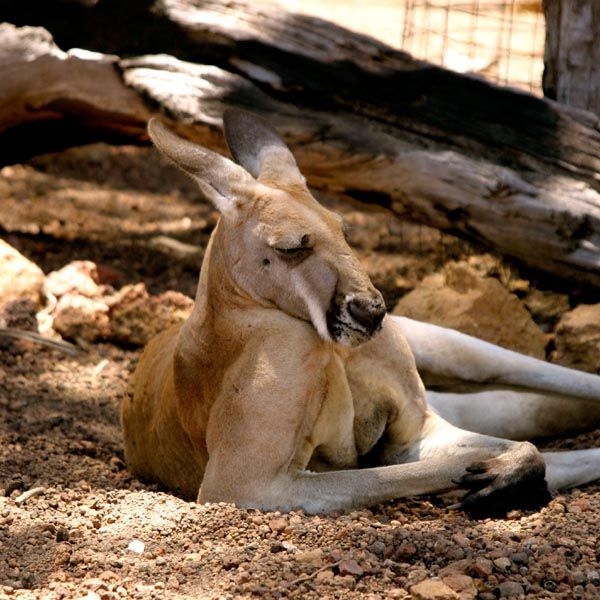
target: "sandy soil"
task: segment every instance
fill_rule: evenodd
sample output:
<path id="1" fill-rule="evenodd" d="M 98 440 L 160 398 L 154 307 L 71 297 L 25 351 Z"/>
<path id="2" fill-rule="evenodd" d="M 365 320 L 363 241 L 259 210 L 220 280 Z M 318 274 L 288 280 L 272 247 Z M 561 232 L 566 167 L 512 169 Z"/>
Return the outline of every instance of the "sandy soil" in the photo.
<path id="1" fill-rule="evenodd" d="M 547 507 L 535 512 L 514 511 L 502 519 L 475 520 L 447 506 L 452 499 L 424 498 L 399 501 L 351 513 L 316 516 L 267 514 L 226 505 L 197 506 L 134 480 L 124 468 L 118 414 L 121 393 L 138 356 L 140 348 L 95 342 L 76 358 L 26 342 L 0 344 L 0 597 L 23 599 L 212 598 L 482 598 L 600 598 L 599 539 L 600 486 L 595 485 L 556 496 Z M 160 234 L 203 247 L 215 219 L 214 211 L 198 201 L 192 186 L 145 149 L 111 148 L 100 145 L 37 160 L 33 165 L 7 167 L 0 172 L 0 235 L 48 273 L 78 258 L 96 261 L 103 282 L 116 288 L 142 280 L 153 294 L 174 289 L 193 296 L 200 256 L 183 260 L 155 241 Z M 440 269 L 448 259 L 473 255 L 475 250 L 449 236 L 401 223 L 388 214 L 344 206 L 345 216 L 352 226 L 351 240 L 391 304 L 424 276 Z M 598 432 L 559 442 L 563 448 L 598 444 Z M 31 312 L 24 311 L 12 325 L 31 325 Z"/>

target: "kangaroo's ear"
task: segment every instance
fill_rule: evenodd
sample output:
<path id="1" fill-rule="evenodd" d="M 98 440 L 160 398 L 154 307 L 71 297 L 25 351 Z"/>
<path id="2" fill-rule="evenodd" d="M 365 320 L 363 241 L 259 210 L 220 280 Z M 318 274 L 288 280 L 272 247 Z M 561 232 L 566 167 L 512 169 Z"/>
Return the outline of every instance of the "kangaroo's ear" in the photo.
<path id="1" fill-rule="evenodd" d="M 256 186 L 256 182 L 243 168 L 217 153 L 179 137 L 168 129 L 157 119 L 151 119 L 148 124 L 148 132 L 156 147 L 168 158 L 197 181 L 201 190 L 205 195 L 215 206 L 222 213 L 235 209 L 247 194 L 249 188 Z"/>
<path id="2" fill-rule="evenodd" d="M 305 180 L 301 173 L 291 152 L 270 123 L 262 117 L 247 111 L 229 108 L 225 110 L 223 116 L 224 131 L 228 146 L 235 160 L 251 174 L 262 182 L 280 184 L 298 183 L 305 184 Z"/>

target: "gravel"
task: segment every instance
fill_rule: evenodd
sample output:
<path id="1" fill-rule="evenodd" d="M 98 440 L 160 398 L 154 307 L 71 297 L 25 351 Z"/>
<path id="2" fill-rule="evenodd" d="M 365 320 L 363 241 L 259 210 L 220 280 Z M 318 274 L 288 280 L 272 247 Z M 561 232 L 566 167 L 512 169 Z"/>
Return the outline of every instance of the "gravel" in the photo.
<path id="1" fill-rule="evenodd" d="M 515 598 L 600 599 L 600 486 L 592 485 L 555 496 L 547 507 L 535 512 L 513 511 L 504 518 L 475 520 L 449 507 L 456 497 L 407 499 L 353 512 L 313 516 L 241 510 L 229 505 L 196 505 L 132 478 L 124 467 L 118 414 L 121 394 L 141 350 L 125 343 L 91 342 L 82 356 L 75 358 L 28 341 L 0 341 L 0 598 L 109 600 L 125 598 L 316 598 L 479 599 Z M 94 146 L 92 163 L 99 181 L 85 180 L 75 151 L 70 151 L 68 164 L 78 175 L 50 172 L 61 165 L 55 158 L 39 162 L 48 172 L 26 166 L 5 168 L 0 185 L 0 223 L 6 239 L 48 273 L 75 260 L 93 260 L 115 288 L 143 281 L 151 294 L 175 290 L 192 296 L 198 268 L 146 245 L 149 236 L 167 233 L 185 242 L 203 245 L 214 216 L 207 207 L 191 203 L 171 190 L 149 191 L 151 181 L 163 181 L 154 161 L 149 179 L 142 166 L 149 151 Z M 389 302 L 413 286 L 424 275 L 438 270 L 448 258 L 464 256 L 464 244 L 422 228 L 414 229 L 382 213 L 345 207 L 351 238 Z M 599 446 L 600 431 L 552 443 L 563 448 Z M 122 163 L 132 168 L 126 178 L 115 172 Z M 138 172 L 145 185 L 130 193 Z M 118 193 L 111 191 L 109 173 L 117 177 Z M 99 204 L 106 207 L 100 222 L 93 219 Z"/>

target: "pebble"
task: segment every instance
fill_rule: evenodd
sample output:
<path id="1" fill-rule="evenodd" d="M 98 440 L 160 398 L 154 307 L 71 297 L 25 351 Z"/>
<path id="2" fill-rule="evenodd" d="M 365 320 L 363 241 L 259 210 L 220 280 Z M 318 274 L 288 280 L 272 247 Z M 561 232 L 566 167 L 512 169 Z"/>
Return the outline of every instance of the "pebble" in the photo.
<path id="1" fill-rule="evenodd" d="M 282 545 L 284 550 L 285 550 L 289 553 L 292 554 L 298 551 L 298 550 L 297 546 L 292 543 L 288 541 L 284 540 L 281 544 Z"/>
<path id="2" fill-rule="evenodd" d="M 270 530 L 274 532 L 283 532 L 288 526 L 288 522 L 287 518 L 283 517 L 278 517 L 270 520 L 268 524 Z"/>
<path id="3" fill-rule="evenodd" d="M 492 574 L 493 570 L 493 563 L 491 560 L 481 557 L 477 557 L 474 562 L 472 568 L 474 573 L 478 576 L 483 578 L 487 578 Z"/>
<path id="4" fill-rule="evenodd" d="M 128 550 L 137 554 L 141 554 L 144 552 L 145 546 L 143 542 L 139 540 L 135 539 L 136 540 L 133 540 L 129 543 L 127 548 Z"/>
<path id="5" fill-rule="evenodd" d="M 573 513 L 579 513 L 586 512 L 592 510 L 592 505 L 588 498 L 577 498 L 567 504 L 567 508 L 568 512 Z"/>
<path id="6" fill-rule="evenodd" d="M 459 595 L 451 588 L 440 580 L 434 579 L 426 579 L 412 586 L 410 590 L 413 600 L 459 600 Z"/>
<path id="7" fill-rule="evenodd" d="M 511 560 L 515 563 L 521 565 L 527 564 L 529 561 L 529 555 L 525 552 L 518 552 L 511 555 Z"/>
<path id="8" fill-rule="evenodd" d="M 509 570 L 511 566 L 511 560 L 506 557 L 500 557 L 493 560 L 494 565 L 499 571 L 504 572 Z"/>
<path id="9" fill-rule="evenodd" d="M 441 578 L 444 584 L 445 584 L 459 594 L 461 600 L 474 600 L 477 596 L 477 590 L 473 578 L 467 575 L 457 573 L 453 573 Z"/>
<path id="10" fill-rule="evenodd" d="M 333 581 L 334 577 L 334 573 L 331 569 L 327 569 L 317 573 L 315 577 L 315 581 L 318 583 L 329 583 Z"/>
<path id="11" fill-rule="evenodd" d="M 69 530 L 64 527 L 58 527 L 56 530 L 56 541 L 59 542 L 63 542 L 68 541 L 69 537 Z"/>
<path id="12" fill-rule="evenodd" d="M 311 564 L 318 567 L 322 566 L 323 562 L 323 551 L 320 549 L 314 549 L 316 550 L 303 551 L 295 553 L 294 557 L 298 562 Z"/>
<path id="13" fill-rule="evenodd" d="M 498 586 L 498 590 L 500 598 L 514 598 L 512 597 L 523 598 L 525 594 L 525 592 L 523 587 L 520 583 L 513 581 L 508 580 L 503 582 Z"/>
<path id="14" fill-rule="evenodd" d="M 470 545 L 470 541 L 468 537 L 460 533 L 457 533 L 452 536 L 452 541 L 453 539 L 454 543 L 463 548 L 467 547 Z"/>
<path id="15" fill-rule="evenodd" d="M 347 575 L 362 576 L 365 570 L 360 566 L 356 560 L 352 559 L 347 559 L 341 561 L 338 567 L 340 575 Z"/>

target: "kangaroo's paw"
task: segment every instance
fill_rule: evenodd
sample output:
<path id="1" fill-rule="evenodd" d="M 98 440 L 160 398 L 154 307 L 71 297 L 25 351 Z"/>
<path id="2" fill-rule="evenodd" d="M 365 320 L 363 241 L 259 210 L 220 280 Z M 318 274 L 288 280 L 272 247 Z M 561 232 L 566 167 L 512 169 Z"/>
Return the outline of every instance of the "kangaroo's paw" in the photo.
<path id="1" fill-rule="evenodd" d="M 530 510 L 539 508 L 547 503 L 551 498 L 545 478 L 545 464 L 541 455 L 533 445 L 528 443 L 521 443 L 514 446 L 500 456 L 473 463 L 456 483 L 468 491 L 461 501 L 458 507 L 477 516 L 487 516 L 502 515 L 512 509 L 521 508 Z"/>

